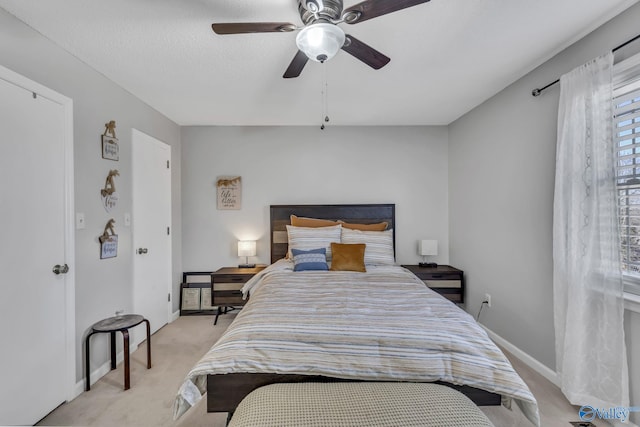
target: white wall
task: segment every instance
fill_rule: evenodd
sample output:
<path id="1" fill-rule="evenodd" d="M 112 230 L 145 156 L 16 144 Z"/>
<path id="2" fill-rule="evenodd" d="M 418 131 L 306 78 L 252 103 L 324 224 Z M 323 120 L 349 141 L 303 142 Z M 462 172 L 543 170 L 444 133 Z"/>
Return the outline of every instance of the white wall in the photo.
<path id="1" fill-rule="evenodd" d="M 180 175 L 180 129 L 177 125 L 48 40 L 0 8 L 0 64 L 74 100 L 75 210 L 86 214 L 86 229 L 76 231 L 76 261 L 69 264 L 76 272 L 76 377 L 78 381 L 84 377 L 83 341 L 89 327 L 98 320 L 114 315 L 116 310 L 132 311 L 132 266 L 131 229 L 124 226 L 123 215 L 132 210 L 131 186 L 131 129 L 136 128 L 171 145 L 174 166 L 172 176 L 173 254 L 174 286 L 179 287 L 181 270 L 180 259 L 181 244 Z M 100 261 L 98 237 L 111 216 L 116 220 L 116 231 L 120 237 L 117 258 Z M 116 131 L 120 147 L 120 160 L 116 162 L 101 159 L 100 137 L 108 120 L 117 121 Z M 118 207 L 111 213 L 107 213 L 101 204 L 99 189 L 103 188 L 108 171 L 115 168 L 121 173 L 115 181 L 119 197 Z M 96 368 L 109 359 L 107 335 L 101 334 L 92 339 L 92 369 Z M 178 297 L 173 299 L 176 310 Z"/>
<path id="2" fill-rule="evenodd" d="M 552 300 L 552 224 L 556 137 L 559 86 L 550 88 L 537 98 L 531 96 L 532 90 L 556 79 L 563 74 L 637 35 L 640 21 L 640 5 L 636 5 L 581 40 L 450 125 L 450 261 L 466 271 L 467 285 L 467 310 L 476 315 L 486 291 L 492 294 L 492 308 L 483 310 L 481 320 L 486 326 L 548 367 L 555 371 L 555 357 Z M 631 369 L 632 405 L 640 402 L 640 351 L 637 332 L 640 328 L 640 315 L 628 313 L 625 324 Z M 640 41 L 616 53 L 617 61 L 640 50 Z"/>
<path id="3" fill-rule="evenodd" d="M 442 247 L 437 261 L 444 263 L 448 261 L 448 238 L 447 127 L 328 127 L 324 130 L 314 127 L 185 127 L 182 131 L 183 169 L 183 264 L 185 271 L 212 270 L 224 266 L 235 266 L 242 260 L 236 256 L 236 239 L 259 239 L 257 262 L 269 263 L 269 204 L 285 204 L 396 203 L 396 217 L 397 261 L 415 264 L 419 259 L 416 240 L 423 238 L 437 239 Z M 242 175 L 242 210 L 225 211 L 216 209 L 216 177 L 223 175 Z"/>

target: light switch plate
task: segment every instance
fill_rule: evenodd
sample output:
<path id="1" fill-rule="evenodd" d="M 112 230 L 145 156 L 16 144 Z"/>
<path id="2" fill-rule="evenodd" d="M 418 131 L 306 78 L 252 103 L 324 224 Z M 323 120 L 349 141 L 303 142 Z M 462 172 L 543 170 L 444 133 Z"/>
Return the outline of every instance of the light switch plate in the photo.
<path id="1" fill-rule="evenodd" d="M 131 226 L 131 214 L 129 213 L 125 213 L 124 216 L 124 225 L 128 227 Z"/>
<path id="2" fill-rule="evenodd" d="M 86 226 L 85 217 L 84 213 L 79 212 L 77 213 L 76 214 L 76 229 L 85 229 Z"/>

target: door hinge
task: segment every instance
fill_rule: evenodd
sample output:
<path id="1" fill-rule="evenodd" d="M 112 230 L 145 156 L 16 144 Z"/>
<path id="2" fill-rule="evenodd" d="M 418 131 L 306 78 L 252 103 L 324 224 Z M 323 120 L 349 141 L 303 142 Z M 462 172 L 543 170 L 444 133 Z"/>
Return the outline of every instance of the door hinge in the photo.
<path id="1" fill-rule="evenodd" d="M 172 294 L 168 293 L 168 302 L 172 301 L 171 300 L 171 295 Z"/>
<path id="2" fill-rule="evenodd" d="M 166 165 L 167 165 L 167 169 L 171 168 L 170 167 L 170 162 L 171 161 L 167 160 Z"/>
<path id="3" fill-rule="evenodd" d="M 170 227 L 167 227 L 167 235 L 170 235 Z"/>

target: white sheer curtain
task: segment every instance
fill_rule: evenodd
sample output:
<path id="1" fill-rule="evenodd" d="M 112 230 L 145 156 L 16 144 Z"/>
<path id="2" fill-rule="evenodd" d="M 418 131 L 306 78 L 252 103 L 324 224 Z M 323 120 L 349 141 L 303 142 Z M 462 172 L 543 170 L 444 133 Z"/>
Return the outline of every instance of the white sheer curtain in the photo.
<path id="1" fill-rule="evenodd" d="M 616 213 L 616 199 L 612 121 L 612 84 L 613 54 L 609 53 L 560 77 L 561 89 L 558 122 L 558 134 L 554 204 L 553 247 L 554 271 L 554 315 L 556 338 L 556 366 L 561 379 L 561 389 L 572 404 L 605 408 L 629 405 L 628 374 L 623 324 L 624 306 L 622 277 L 620 267 L 618 224 Z"/>

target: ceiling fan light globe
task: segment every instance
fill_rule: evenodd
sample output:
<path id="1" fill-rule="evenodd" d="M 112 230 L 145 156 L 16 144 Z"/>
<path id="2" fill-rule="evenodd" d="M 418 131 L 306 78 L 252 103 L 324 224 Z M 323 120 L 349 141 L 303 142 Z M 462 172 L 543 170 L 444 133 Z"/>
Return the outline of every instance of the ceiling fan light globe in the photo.
<path id="1" fill-rule="evenodd" d="M 305 53 L 309 59 L 318 62 L 323 62 L 333 57 L 342 47 L 345 41 L 345 34 L 343 30 L 336 25 L 328 23 L 316 23 L 303 28 L 298 34 L 296 38 L 296 43 L 299 49 Z"/>

